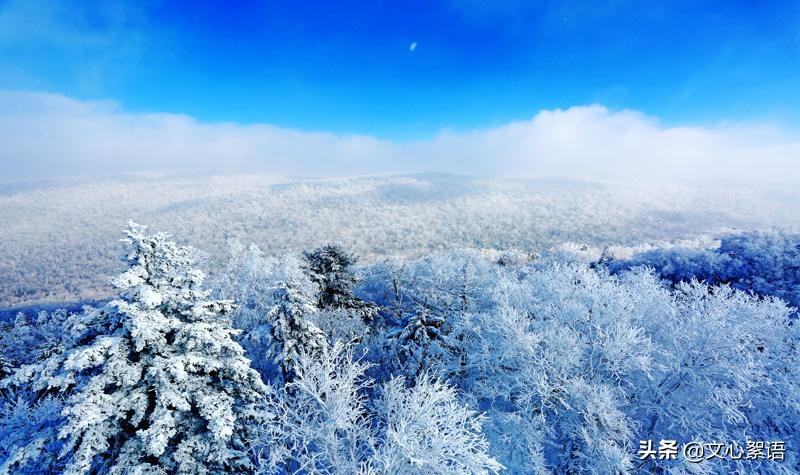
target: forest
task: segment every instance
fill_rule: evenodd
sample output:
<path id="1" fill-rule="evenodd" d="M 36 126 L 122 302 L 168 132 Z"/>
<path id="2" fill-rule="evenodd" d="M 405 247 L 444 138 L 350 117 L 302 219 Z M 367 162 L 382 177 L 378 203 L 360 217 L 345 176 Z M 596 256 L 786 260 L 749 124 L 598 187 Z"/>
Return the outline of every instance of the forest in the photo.
<path id="1" fill-rule="evenodd" d="M 255 473 L 259 474 L 696 473 L 797 473 L 800 411 L 797 307 L 800 302 L 800 235 L 778 230 L 726 234 L 700 246 L 629 247 L 562 245 L 538 252 L 460 248 L 362 262 L 349 248 L 332 242 L 298 252 L 270 253 L 232 239 L 225 260 L 216 260 L 168 235 L 130 221 L 124 235 L 126 268 L 110 281 L 114 297 L 95 301 L 79 310 L 21 312 L 3 325 L 0 341 L 0 473 Z"/>
<path id="2" fill-rule="evenodd" d="M 211 275 L 227 258 L 227 241 L 256 242 L 265 253 L 300 252 L 328 241 L 336 241 L 361 257 L 363 263 L 378 261 L 388 256 L 419 258 L 432 252 L 458 248 L 520 249 L 536 253 L 569 243 L 596 247 L 671 246 L 677 241 L 692 241 L 691 246 L 707 246 L 706 241 L 731 232 L 777 227 L 800 231 L 800 197 L 794 188 L 743 183 L 610 182 L 538 177 L 495 177 L 438 173 L 330 178 L 290 178 L 259 174 L 196 173 L 145 173 L 91 178 L 66 178 L 0 183 L 0 277 L 0 308 L 110 298 L 113 293 L 106 280 L 119 270 L 119 228 L 129 218 L 172 233 L 179 242 L 204 249 L 215 262 L 205 267 Z"/>
<path id="3" fill-rule="evenodd" d="M 800 23 L 800 1 L 575 1 L 553 0 L 258 1 L 0 0 L 0 475 L 800 475 Z"/>

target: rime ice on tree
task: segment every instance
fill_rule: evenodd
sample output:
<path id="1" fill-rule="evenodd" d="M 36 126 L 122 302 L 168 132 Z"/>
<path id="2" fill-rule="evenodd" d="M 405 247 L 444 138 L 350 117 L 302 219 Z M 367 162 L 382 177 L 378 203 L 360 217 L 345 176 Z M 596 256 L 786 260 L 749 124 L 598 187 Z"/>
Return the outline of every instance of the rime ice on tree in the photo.
<path id="1" fill-rule="evenodd" d="M 254 406 L 265 391 L 258 374 L 250 368 L 241 348 L 231 337 L 236 333 L 227 316 L 233 309 L 232 301 L 208 300 L 208 291 L 202 289 L 203 273 L 194 267 L 193 251 L 168 240 L 169 236 L 162 233 L 147 235 L 144 227 L 130 222 L 126 234 L 130 249 L 127 259 L 130 268 L 111 283 L 122 291 L 122 297 L 109 303 L 105 309 L 111 321 L 104 331 L 69 352 L 64 360 L 59 381 L 65 387 L 76 381 L 84 381 L 69 398 L 63 412 L 66 422 L 58 435 L 66 440 L 65 454 L 70 454 L 67 473 L 84 473 L 101 467 L 114 473 L 168 473 L 204 473 L 226 471 L 247 471 L 251 469 L 245 445 L 248 430 L 244 420 L 255 415 Z"/>
<path id="2" fill-rule="evenodd" d="M 352 270 L 352 266 L 356 263 L 357 259 L 354 255 L 348 253 L 340 246 L 336 244 L 327 244 L 312 251 L 308 251 L 303 254 L 307 264 L 305 269 L 312 281 L 316 283 L 320 289 L 318 300 L 318 306 L 323 309 L 338 308 L 347 309 L 356 314 L 365 322 L 370 322 L 377 313 L 377 308 L 361 300 L 353 295 L 353 287 L 358 281 Z"/>
<path id="3" fill-rule="evenodd" d="M 296 367 L 300 352 L 305 352 L 313 355 L 319 353 L 327 344 L 327 340 L 323 332 L 312 323 L 306 320 L 307 316 L 315 311 L 313 305 L 299 292 L 291 284 L 283 283 L 275 290 L 274 296 L 277 303 L 269 313 L 268 320 L 272 323 L 271 338 L 269 352 L 282 371 L 284 382 L 292 381 L 296 373 Z"/>

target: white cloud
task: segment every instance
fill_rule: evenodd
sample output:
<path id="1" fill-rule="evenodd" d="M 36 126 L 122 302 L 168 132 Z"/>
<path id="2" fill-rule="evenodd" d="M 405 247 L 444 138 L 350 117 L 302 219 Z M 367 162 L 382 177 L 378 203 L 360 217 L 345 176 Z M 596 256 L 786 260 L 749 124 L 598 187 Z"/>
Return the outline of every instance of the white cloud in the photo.
<path id="1" fill-rule="evenodd" d="M 653 118 L 636 111 L 611 111 L 598 105 L 540 112 L 530 120 L 515 122 L 500 127 L 463 132 L 443 131 L 431 139 L 409 143 L 398 143 L 364 135 L 339 135 L 321 132 L 306 132 L 265 125 L 244 125 L 232 123 L 204 123 L 179 114 L 135 114 L 125 112 L 112 102 L 88 102 L 48 93 L 0 91 L 0 162 L 6 178 L 120 173 L 150 170 L 210 170 L 237 172 L 254 171 L 294 175 L 342 175 L 416 171 L 442 171 L 502 174 L 523 174 L 605 179 L 654 178 L 683 179 L 731 179 L 800 182 L 800 138 L 769 124 L 742 124 L 713 127 L 664 127 Z"/>

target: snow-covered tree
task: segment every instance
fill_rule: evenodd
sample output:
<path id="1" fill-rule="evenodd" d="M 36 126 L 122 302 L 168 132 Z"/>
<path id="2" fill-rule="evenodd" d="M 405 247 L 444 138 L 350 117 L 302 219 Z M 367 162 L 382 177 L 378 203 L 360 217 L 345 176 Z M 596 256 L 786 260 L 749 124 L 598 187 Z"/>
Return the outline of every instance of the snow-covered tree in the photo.
<path id="1" fill-rule="evenodd" d="M 84 473 L 98 471 L 117 473 L 217 473 L 224 471 L 247 472 L 253 468 L 247 453 L 248 419 L 256 418 L 255 405 L 266 391 L 257 373 L 251 369 L 242 349 L 232 338 L 236 332 L 230 325 L 229 315 L 234 307 L 231 301 L 207 299 L 209 292 L 202 288 L 204 274 L 195 267 L 195 252 L 190 248 L 178 246 L 162 233 L 147 235 L 145 227 L 130 222 L 126 234 L 130 249 L 127 259 L 130 268 L 111 282 L 123 295 L 108 304 L 102 312 L 93 311 L 93 316 L 103 316 L 100 332 L 93 332 L 56 360 L 58 368 L 45 361 L 43 371 L 26 371 L 37 387 L 48 386 L 71 392 L 62 413 L 65 420 L 58 437 L 65 439 L 66 473 Z"/>
<path id="2" fill-rule="evenodd" d="M 465 322 L 470 329 L 464 343 L 467 356 L 465 390 L 482 407 L 491 407 L 486 430 L 502 463 L 520 473 L 559 472 L 629 473 L 632 467 L 631 440 L 636 423 L 625 413 L 626 394 L 635 394 L 634 381 L 646 376 L 650 366 L 650 341 L 637 322 L 637 309 L 630 302 L 627 288 L 582 265 L 559 266 L 533 265 L 520 272 L 514 269 L 499 276 L 489 292 L 496 308 L 475 315 L 474 320 Z"/>
<path id="3" fill-rule="evenodd" d="M 336 342 L 332 346 L 323 348 L 315 354 L 300 352 L 296 361 L 296 377 L 284 387 L 270 386 L 271 390 L 265 400 L 266 410 L 274 416 L 259 427 L 258 443 L 253 447 L 260 473 L 356 474 L 361 472 L 372 453 L 374 444 L 368 408 L 368 392 L 373 382 L 364 375 L 370 364 L 354 357 L 353 348 Z"/>
<path id="4" fill-rule="evenodd" d="M 23 389 L 15 390 L 6 389 L 2 393 L 0 400 L 0 474 L 39 474 L 62 473 L 65 464 L 57 457 L 64 444 L 57 438 L 58 428 L 63 421 L 61 414 L 63 402 L 58 395 L 38 394 Z"/>
<path id="5" fill-rule="evenodd" d="M 504 467 L 489 455 L 489 443 L 482 432 L 483 416 L 468 408 L 458 401 L 455 388 L 423 373 L 416 380 L 415 384 L 409 389 L 402 378 L 395 378 L 383 385 L 383 394 L 379 402 L 381 417 L 380 430 L 383 443 L 376 453 L 374 465 L 382 473 L 405 474 L 449 474 L 453 473 L 466 474 L 497 473 Z"/>
<path id="6" fill-rule="evenodd" d="M 352 297 L 352 288 L 357 280 L 351 269 L 358 259 L 354 256 L 348 253 L 338 244 L 327 244 L 317 248 L 303 253 L 306 263 L 306 269 L 313 282 L 318 284 L 320 289 L 318 301 L 319 307 L 340 306 L 345 305 Z"/>
<path id="7" fill-rule="evenodd" d="M 323 309 L 332 308 L 344 308 L 349 310 L 364 321 L 369 323 L 377 314 L 377 307 L 358 298 L 353 293 L 353 287 L 358 281 L 352 268 L 357 262 L 356 256 L 350 254 L 337 244 L 327 244 L 315 249 L 303 253 L 306 263 L 305 268 L 311 280 L 319 286 L 318 306 Z"/>
<path id="8" fill-rule="evenodd" d="M 299 354 L 296 378 L 284 388 L 274 388 L 266 399 L 267 410 L 274 416 L 260 427 L 259 443 L 254 448 L 259 464 L 259 471 L 264 473 L 355 474 L 395 473 L 402 474 L 473 474 L 497 472 L 502 466 L 488 454 L 489 445 L 482 433 L 483 416 L 469 409 L 457 400 L 455 388 L 425 374 L 420 375 L 414 386 L 408 388 L 400 377 L 385 383 L 380 390 L 381 398 L 370 405 L 369 395 L 374 393 L 373 381 L 365 375 L 371 364 L 353 356 L 353 347 L 337 342 L 316 355 Z"/>
<path id="9" fill-rule="evenodd" d="M 512 473 L 799 473 L 800 459 L 790 448 L 800 445 L 800 324 L 787 302 L 797 302 L 797 237 L 786 233 L 726 237 L 718 244 L 656 250 L 650 245 L 599 248 L 568 245 L 532 259 L 527 254 L 465 249 L 442 251 L 417 259 L 399 257 L 358 268 L 360 279 L 355 279 L 352 258 L 341 250 L 272 256 L 234 243 L 230 262 L 216 277 L 214 296 L 204 291 L 190 251 L 132 225 L 131 269 L 115 281 L 124 294 L 113 302 L 73 314 L 55 312 L 0 325 L 0 358 L 13 373 L 0 381 L 0 475 L 4 473 L 236 471 L 283 474 L 484 473 L 506 470 Z M 784 441 L 786 460 L 710 460 L 700 464 L 636 457 L 640 439 L 714 442 Z M 263 386 L 232 339 L 231 319 L 242 332 L 236 336 L 269 384 Z M 368 325 L 354 309 L 374 306 L 382 311 Z M 317 259 L 317 272 L 310 272 L 309 262 Z M 234 311 L 229 298 L 242 304 Z"/>
<path id="10" fill-rule="evenodd" d="M 620 272 L 639 266 L 650 266 L 662 277 L 675 285 L 695 279 L 710 285 L 727 284 L 734 288 L 759 294 L 778 297 L 795 307 L 800 306 L 800 234 L 776 231 L 725 235 L 714 248 L 691 248 L 683 247 L 657 248 L 636 254 L 631 259 L 615 261 L 611 267 L 611 271 Z"/>
<path id="11" fill-rule="evenodd" d="M 410 314 L 403 326 L 389 332 L 386 337 L 389 343 L 391 352 L 396 360 L 396 366 L 403 374 L 413 377 L 427 371 L 435 364 L 447 359 L 447 336 L 442 334 L 442 327 L 445 323 L 445 319 L 422 306 L 417 314 Z"/>
<path id="12" fill-rule="evenodd" d="M 490 417 L 485 429 L 500 462 L 522 473 L 549 471 L 585 471 L 603 473 L 629 473 L 634 470 L 635 443 L 641 439 L 710 440 L 796 440 L 797 432 L 790 424 L 798 418 L 796 379 L 797 331 L 783 302 L 755 297 L 724 287 L 709 287 L 696 282 L 673 289 L 664 286 L 652 273 L 643 270 L 618 276 L 581 264 L 544 262 L 499 275 L 489 292 L 496 306 L 463 322 L 469 335 L 464 340 L 467 366 L 462 388 Z M 765 461 L 736 462 L 718 461 L 714 471 L 756 471 L 766 467 Z M 651 472 L 672 468 L 669 461 L 650 460 L 640 466 Z M 797 461 L 787 456 L 786 466 L 796 467 Z"/>
<path id="13" fill-rule="evenodd" d="M 271 358 L 281 369 L 284 382 L 288 383 L 293 380 L 296 374 L 298 362 L 301 352 L 312 356 L 318 354 L 327 346 L 328 342 L 324 333 L 307 318 L 317 310 L 291 283 L 282 283 L 275 291 L 275 305 L 266 317 L 264 329 L 269 328 L 270 336 L 268 346 L 268 351 Z"/>
<path id="14" fill-rule="evenodd" d="M 0 380 L 4 379 L 12 373 L 14 366 L 7 358 L 4 354 L 0 353 Z"/>
<path id="15" fill-rule="evenodd" d="M 495 271 L 499 269 L 492 256 L 478 250 L 464 249 L 456 249 L 427 256 L 413 263 L 408 282 L 404 282 L 408 296 L 414 303 L 440 312 L 447 320 L 490 307 L 491 301 L 487 299 L 485 290 L 494 282 Z"/>
<path id="16" fill-rule="evenodd" d="M 4 331 L 0 340 L 0 350 L 14 362 L 14 370 L 12 374 L 0 382 L 0 409 L 3 415 L 0 419 L 0 445 L 5 453 L 1 456 L 0 473 L 62 473 L 66 462 L 59 454 L 63 451 L 64 441 L 56 437 L 65 419 L 62 413 L 65 398 L 74 392 L 75 388 L 84 384 L 90 374 L 67 373 L 63 370 L 65 362 L 71 351 L 102 334 L 110 332 L 119 323 L 111 316 L 115 313 L 109 308 L 95 308 L 86 306 L 83 312 L 72 314 L 59 310 L 52 312 L 39 312 L 35 320 L 19 313 L 13 324 Z"/>
<path id="17" fill-rule="evenodd" d="M 657 363 L 651 378 L 638 382 L 637 401 L 629 412 L 642 423 L 643 438 L 657 440 L 663 438 L 698 438 L 723 441 L 754 440 L 783 440 L 787 446 L 800 443 L 797 422 L 800 417 L 800 347 L 800 329 L 789 317 L 791 310 L 781 301 L 770 298 L 761 299 L 726 286 L 710 287 L 694 281 L 679 284 L 667 304 L 656 307 L 651 302 L 641 301 L 648 317 L 647 327 L 657 345 L 654 349 Z M 728 461 L 720 463 L 727 472 L 772 472 L 772 461 Z M 796 471 L 800 462 L 794 453 L 787 453 L 785 465 Z M 663 460 L 649 460 L 646 466 L 649 470 L 669 467 Z"/>
<path id="18" fill-rule="evenodd" d="M 62 351 L 63 347 L 67 321 L 70 316 L 65 310 L 56 310 L 51 312 L 39 311 L 33 319 L 20 311 L 11 323 L 0 323 L 0 359 L 4 358 L 10 367 L 18 367 L 35 363 L 56 353 Z"/>
<path id="19" fill-rule="evenodd" d="M 316 321 L 316 306 L 312 303 L 317 299 L 318 286 L 311 281 L 302 268 L 302 261 L 292 253 L 284 253 L 276 256 L 266 255 L 254 243 L 247 247 L 236 241 L 230 241 L 229 246 L 230 258 L 221 273 L 219 273 L 214 283 L 217 296 L 224 299 L 232 299 L 238 303 L 232 317 L 234 326 L 241 331 L 236 340 L 244 347 L 253 367 L 261 373 L 263 381 L 271 381 L 280 376 L 281 369 L 274 359 L 277 354 L 271 354 L 269 349 L 273 342 L 272 334 L 274 322 L 267 316 L 283 303 L 286 292 L 279 289 L 289 285 L 294 298 L 299 302 L 305 316 Z"/>

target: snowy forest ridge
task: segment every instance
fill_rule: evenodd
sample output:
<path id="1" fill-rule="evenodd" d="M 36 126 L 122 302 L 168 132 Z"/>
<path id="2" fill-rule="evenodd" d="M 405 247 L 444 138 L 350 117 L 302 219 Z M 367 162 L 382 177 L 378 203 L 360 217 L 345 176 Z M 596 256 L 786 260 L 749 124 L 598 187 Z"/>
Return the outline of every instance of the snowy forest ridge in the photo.
<path id="1" fill-rule="evenodd" d="M 800 300 L 800 235 L 771 232 L 724 237 L 715 247 L 650 249 L 623 260 L 610 251 L 570 245 L 538 256 L 518 252 L 459 249 L 437 252 L 418 259 L 395 258 L 355 268 L 356 259 L 339 245 L 326 245 L 297 254 L 268 255 L 254 245 L 231 244 L 230 257 L 207 283 L 195 249 L 176 245 L 168 235 L 131 223 L 127 231 L 127 269 L 111 281 L 117 298 L 76 312 L 58 311 L 19 316 L 0 330 L 0 474 L 167 473 L 319 474 L 638 473 L 682 473 L 699 468 L 705 473 L 795 473 L 800 469 L 798 421 L 800 414 L 800 337 L 794 308 Z M 707 458 L 696 465 L 685 457 L 641 456 L 640 440 L 702 441 L 747 450 L 748 457 Z M 764 444 L 760 452 L 750 446 L 754 440 Z"/>
<path id="2" fill-rule="evenodd" d="M 337 241 L 366 261 L 389 255 L 417 257 L 433 251 L 460 247 L 510 249 L 538 252 L 569 241 L 592 246 L 658 244 L 672 240 L 716 237 L 729 231 L 763 229 L 778 226 L 790 230 L 800 229 L 800 195 L 788 190 L 715 185 L 650 183 L 595 183 L 543 178 L 486 178 L 462 175 L 430 174 L 317 179 L 289 179 L 266 175 L 141 174 L 93 179 L 64 179 L 0 184 L 0 308 L 50 302 L 67 302 L 110 297 L 106 278 L 119 270 L 121 249 L 117 236 L 121 224 L 130 217 L 150 224 L 209 252 L 213 259 L 226 259 L 229 239 L 257 243 L 265 252 L 298 251 L 326 241 Z"/>

